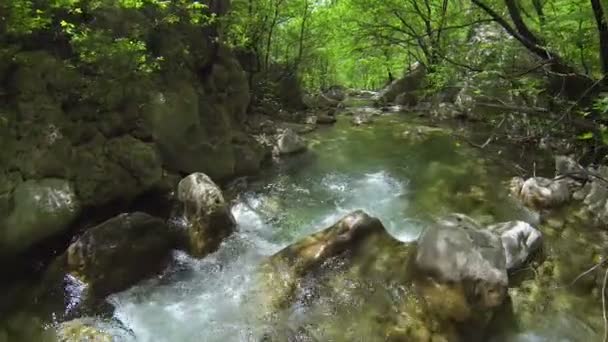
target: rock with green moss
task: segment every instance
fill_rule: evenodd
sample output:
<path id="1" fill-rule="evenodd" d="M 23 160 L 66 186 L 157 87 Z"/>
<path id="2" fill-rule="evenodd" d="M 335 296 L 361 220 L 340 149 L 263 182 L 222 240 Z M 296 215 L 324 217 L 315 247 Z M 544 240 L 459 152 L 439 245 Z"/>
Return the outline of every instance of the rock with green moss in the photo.
<path id="1" fill-rule="evenodd" d="M 66 232 L 70 225 L 80 214 L 81 206 L 71 182 L 65 180 L 48 178 L 40 180 L 30 180 L 20 183 L 14 188 L 11 200 L 11 211 L 2 219 L 0 229 L 0 241 L 4 253 L 11 254 L 20 252 L 49 237 Z"/>
<path id="2" fill-rule="evenodd" d="M 181 180 L 178 186 L 177 195 L 178 199 L 183 205 L 183 213 L 185 220 L 185 227 L 188 250 L 191 254 L 198 257 L 202 257 L 214 251 L 219 247 L 220 243 L 234 231 L 236 224 L 227 202 L 225 200 L 221 190 L 208 176 L 202 173 L 195 173 Z"/>
<path id="3" fill-rule="evenodd" d="M 113 201 L 121 200 L 127 202 L 131 201 L 139 195 L 154 188 L 162 180 L 162 161 L 153 144 L 145 143 L 128 135 L 106 141 L 102 138 L 76 149 L 74 155 L 74 168 L 71 172 L 74 174 L 76 187 L 79 196 L 85 205 L 92 206 L 103 205 Z"/>
<path id="4" fill-rule="evenodd" d="M 169 228 L 163 220 L 141 213 L 120 215 L 88 230 L 73 243 L 58 261 L 65 263 L 65 270 L 87 286 L 86 295 L 90 297 L 84 300 L 103 298 L 109 294 L 124 290 L 142 280 L 162 270 L 171 256 L 171 250 L 177 246 L 177 240 L 175 232 Z"/>
<path id="5" fill-rule="evenodd" d="M 90 342 L 113 342 L 114 340 L 111 334 L 103 331 L 92 323 L 84 319 L 75 319 L 75 320 L 64 322 L 58 325 L 56 329 L 57 335 L 57 342 L 81 342 L 85 341 Z"/>
<path id="6" fill-rule="evenodd" d="M 274 313 L 265 318 L 273 328 L 270 335 L 277 340 L 288 339 L 294 331 L 290 318 L 297 316 L 300 324 L 295 330 L 303 329 L 320 340 L 350 341 L 361 338 L 365 340 L 385 339 L 393 341 L 464 341 L 483 340 L 488 323 L 505 298 L 507 278 L 504 255 L 499 237 L 484 233 L 472 220 L 462 220 L 450 225 L 444 220 L 429 228 L 421 244 L 400 242 L 388 234 L 379 220 L 359 210 L 344 217 L 331 227 L 303 239 L 273 255 L 261 265 L 259 298 L 261 306 Z"/>

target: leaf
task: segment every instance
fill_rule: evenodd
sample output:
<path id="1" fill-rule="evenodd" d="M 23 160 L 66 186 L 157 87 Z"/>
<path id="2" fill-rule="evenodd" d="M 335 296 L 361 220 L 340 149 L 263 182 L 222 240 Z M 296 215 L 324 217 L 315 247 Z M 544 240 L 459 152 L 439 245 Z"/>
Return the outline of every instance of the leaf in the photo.
<path id="1" fill-rule="evenodd" d="M 578 141 L 579 140 L 588 140 L 593 139 L 594 135 L 593 132 L 587 132 L 577 136 Z"/>

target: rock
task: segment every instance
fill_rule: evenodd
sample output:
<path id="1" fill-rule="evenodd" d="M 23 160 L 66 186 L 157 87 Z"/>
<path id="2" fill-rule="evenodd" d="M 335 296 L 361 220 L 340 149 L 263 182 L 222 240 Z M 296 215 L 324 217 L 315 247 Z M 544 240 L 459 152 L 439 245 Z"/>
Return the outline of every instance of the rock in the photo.
<path id="1" fill-rule="evenodd" d="M 427 230 L 419 243 L 405 243 L 397 240 L 387 233 L 380 221 L 359 210 L 349 214 L 328 228 L 305 238 L 276 253 L 261 265 L 260 307 L 270 308 L 268 323 L 274 331 L 268 336 L 276 336 L 277 340 L 287 340 L 292 332 L 300 329 L 293 320 L 282 321 L 281 317 L 297 317 L 305 322 L 307 313 L 334 312 L 328 305 L 349 305 L 349 322 L 355 331 L 327 331 L 315 336 L 322 340 L 331 340 L 335 337 L 356 340 L 363 331 L 356 330 L 357 326 L 363 326 L 366 336 L 390 336 L 393 340 L 414 341 L 446 341 L 471 340 L 471 336 L 483 336 L 488 320 L 506 296 L 507 278 L 504 253 L 499 237 L 487 231 L 482 231 L 474 221 L 463 215 L 455 215 L 460 220 L 451 225 L 443 222 Z M 321 332 L 325 326 L 321 323 L 314 331 Z M 371 298 L 356 305 L 360 298 Z M 288 330 L 287 334 L 281 334 L 281 330 Z"/>
<path id="2" fill-rule="evenodd" d="M 335 116 L 326 115 L 322 115 L 317 117 L 317 123 L 320 124 L 334 124 L 337 120 L 335 117 Z"/>
<path id="3" fill-rule="evenodd" d="M 534 177 L 524 181 L 521 177 L 516 177 L 511 180 L 510 190 L 512 195 L 521 200 L 523 204 L 534 209 L 542 209 L 553 208 L 564 204 L 570 200 L 571 196 L 569 182 L 563 179 L 555 180 L 539 177 Z"/>
<path id="4" fill-rule="evenodd" d="M 513 270 L 520 268 L 528 261 L 530 256 L 532 255 L 542 247 L 542 233 L 528 223 L 521 221 L 512 221 L 496 224 L 488 227 L 489 230 L 499 235 L 502 241 L 506 257 L 506 269 Z"/>
<path id="5" fill-rule="evenodd" d="M 81 212 L 81 206 L 71 183 L 65 180 L 48 178 L 40 180 L 28 180 L 17 185 L 12 195 L 12 209 L 0 222 L 0 245 L 2 249 L 1 253 L 12 254 L 22 252 L 47 238 L 66 231 Z"/>
<path id="6" fill-rule="evenodd" d="M 58 342 L 81 342 L 85 341 L 90 342 L 113 342 L 114 340 L 113 336 L 101 330 L 85 319 L 77 319 L 61 323 L 56 329 Z"/>
<path id="7" fill-rule="evenodd" d="M 345 100 L 346 96 L 345 88 L 341 86 L 335 85 L 330 87 L 323 93 L 326 97 L 327 97 L 332 100 L 341 102 Z"/>
<path id="8" fill-rule="evenodd" d="M 418 103 L 418 97 L 415 93 L 411 92 L 407 92 L 399 95 L 395 98 L 395 104 L 398 105 L 410 107 L 415 107 Z"/>
<path id="9" fill-rule="evenodd" d="M 306 151 L 307 147 L 306 141 L 298 135 L 291 129 L 285 129 L 278 137 L 276 146 L 276 150 L 278 154 L 291 154 Z"/>
<path id="10" fill-rule="evenodd" d="M 477 311 L 490 312 L 500 306 L 506 297 L 508 282 L 505 252 L 499 237 L 493 233 L 483 230 L 471 219 L 463 215 L 454 215 L 442 220 L 426 229 L 419 239 L 415 262 L 417 267 L 423 274 L 427 274 L 437 280 L 437 283 L 462 293 L 463 299 L 466 303 L 466 310 L 446 311 L 445 314 L 452 319 L 462 321 L 470 319 Z M 455 289 L 453 284 L 458 284 Z"/>
<path id="11" fill-rule="evenodd" d="M 394 81 L 390 84 L 377 95 L 377 100 L 381 103 L 393 103 L 399 95 L 412 92 L 421 88 L 423 84 L 427 74 L 426 68 L 421 63 L 417 63 L 410 67 L 411 71 L 407 72 L 403 77 Z"/>
<path id="12" fill-rule="evenodd" d="M 65 263 L 66 271 L 86 286 L 86 300 L 102 299 L 110 294 L 124 290 L 144 279 L 162 270 L 171 256 L 171 250 L 177 246 L 176 234 L 162 220 L 143 213 L 133 213 L 131 214 L 122 214 L 88 230 L 74 242 L 70 246 L 59 261 Z"/>
<path id="13" fill-rule="evenodd" d="M 419 143 L 425 141 L 430 138 L 434 136 L 441 135 L 446 135 L 450 133 L 445 129 L 436 127 L 417 125 L 407 130 L 402 133 L 402 137 L 403 137 L 413 142 Z"/>
<path id="14" fill-rule="evenodd" d="M 224 239 L 234 232 L 236 223 L 228 204 L 225 200 L 221 190 L 208 176 L 202 173 L 195 173 L 181 180 L 178 185 L 177 196 L 178 200 L 183 204 L 183 214 L 186 224 L 186 238 L 189 252 L 194 256 L 198 257 L 202 257 L 217 250 Z"/>
<path id="15" fill-rule="evenodd" d="M 454 119 L 459 118 L 464 116 L 453 104 L 449 103 L 440 103 L 435 107 L 433 107 L 430 111 L 431 116 L 441 120 L 450 119 Z"/>
<path id="16" fill-rule="evenodd" d="M 573 158 L 566 156 L 555 156 L 555 163 L 556 173 L 559 177 L 559 175 L 566 175 L 577 179 L 586 180 L 587 178 L 587 173 L 585 169 L 577 162 Z"/>
<path id="17" fill-rule="evenodd" d="M 318 117 L 314 115 L 310 116 L 307 116 L 305 119 L 305 124 L 310 125 L 316 125 L 318 120 Z"/>
<path id="18" fill-rule="evenodd" d="M 358 114 L 354 115 L 351 121 L 352 123 L 353 124 L 357 126 L 364 125 L 372 123 L 372 116 L 367 114 Z"/>
<path id="19" fill-rule="evenodd" d="M 290 300 L 295 288 L 305 275 L 310 273 L 317 267 L 330 258 L 348 250 L 356 250 L 364 240 L 376 235 L 390 237 L 380 221 L 376 218 L 371 217 L 362 211 L 356 211 L 347 215 L 330 227 L 303 239 L 287 247 L 270 257 L 262 266 L 262 270 L 265 277 L 265 285 L 273 291 L 272 306 L 279 307 L 284 306 Z"/>
<path id="20" fill-rule="evenodd" d="M 310 108 L 336 108 L 340 103 L 340 101 L 337 101 L 330 98 L 321 93 L 320 94 L 304 96 L 304 100 L 305 104 Z"/>

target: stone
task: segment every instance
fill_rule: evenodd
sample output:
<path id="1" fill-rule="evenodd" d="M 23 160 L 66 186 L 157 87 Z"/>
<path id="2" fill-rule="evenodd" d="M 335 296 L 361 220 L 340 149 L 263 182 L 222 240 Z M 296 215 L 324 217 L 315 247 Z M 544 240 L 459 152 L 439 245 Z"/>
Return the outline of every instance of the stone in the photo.
<path id="1" fill-rule="evenodd" d="M 61 179 L 48 178 L 39 180 L 30 180 L 20 183 L 14 190 L 12 196 L 12 209 L 0 222 L 0 244 L 2 248 L 2 253 L 10 254 L 22 252 L 49 237 L 66 232 L 81 212 L 81 206 L 71 182 Z"/>
<path id="2" fill-rule="evenodd" d="M 351 121 L 353 125 L 360 126 L 369 124 L 373 122 L 372 116 L 367 114 L 363 114 L 359 113 L 354 115 Z"/>
<path id="3" fill-rule="evenodd" d="M 206 175 L 202 173 L 194 173 L 181 180 L 178 185 L 177 193 L 177 197 L 183 206 L 183 215 L 185 223 L 185 228 L 187 247 L 190 254 L 197 257 L 203 257 L 219 248 L 222 241 L 234 232 L 236 225 L 234 218 L 220 188 Z"/>
<path id="4" fill-rule="evenodd" d="M 418 96 L 413 92 L 408 92 L 398 95 L 395 99 L 395 104 L 398 105 L 410 107 L 415 107 L 418 103 Z"/>
<path id="5" fill-rule="evenodd" d="M 523 267 L 530 257 L 542 247 L 543 238 L 541 232 L 528 223 L 521 221 L 510 221 L 489 226 L 488 230 L 492 231 L 500 236 L 505 251 L 506 261 L 506 268 L 511 271 Z"/>
<path id="6" fill-rule="evenodd" d="M 377 102 L 386 104 L 389 103 L 394 103 L 396 99 L 399 95 L 412 92 L 421 88 L 427 75 L 427 71 L 425 66 L 419 63 L 417 63 L 411 66 L 410 71 L 407 71 L 403 77 L 394 81 L 390 84 L 387 87 L 377 94 Z"/>
<path id="7" fill-rule="evenodd" d="M 330 227 L 302 239 L 271 256 L 261 267 L 265 278 L 265 285 L 272 289 L 272 306 L 279 307 L 285 305 L 291 298 L 292 292 L 305 275 L 310 273 L 317 267 L 330 258 L 348 250 L 356 250 L 364 240 L 376 235 L 389 236 L 382 224 L 379 220 L 368 215 L 362 211 L 355 211 L 345 216 Z"/>
<path id="8" fill-rule="evenodd" d="M 533 177 L 524 181 L 521 177 L 516 177 L 511 180 L 510 189 L 512 195 L 522 201 L 523 204 L 534 209 L 543 209 L 554 208 L 564 204 L 570 200 L 571 196 L 570 186 L 568 181 L 564 179 L 553 180 L 541 177 Z"/>
<path id="9" fill-rule="evenodd" d="M 307 147 L 306 141 L 292 130 L 290 129 L 286 129 L 278 136 L 276 146 L 276 152 L 281 155 L 288 154 L 292 154 L 305 151 Z"/>
<path id="10" fill-rule="evenodd" d="M 333 124 L 338 120 L 334 117 L 336 116 L 325 115 L 321 115 L 317 117 L 317 124 L 322 124 L 326 125 L 329 124 Z"/>
<path id="11" fill-rule="evenodd" d="M 456 106 L 450 103 L 439 103 L 437 106 L 433 107 L 430 111 L 431 116 L 441 120 L 450 119 L 454 119 L 458 118 L 463 117 L 463 113 L 456 108 Z"/>
<path id="12" fill-rule="evenodd" d="M 500 306 L 506 297 L 508 282 L 505 253 L 501 240 L 497 235 L 482 229 L 471 219 L 463 215 L 452 215 L 428 227 L 419 238 L 415 262 L 417 267 L 423 274 L 427 274 L 437 280 L 438 284 L 459 284 L 472 315 L 473 308 L 485 311 L 491 310 Z M 462 317 L 459 312 L 454 312 L 453 319 L 461 320 L 469 317 Z"/>
<path id="13" fill-rule="evenodd" d="M 81 342 L 85 341 L 90 342 L 111 342 L 115 341 L 114 337 L 109 333 L 105 332 L 95 325 L 95 323 L 92 319 L 81 318 L 61 323 L 56 327 L 57 342 Z"/>
<path id="14" fill-rule="evenodd" d="M 577 162 L 571 157 L 567 156 L 555 156 L 555 163 L 556 173 L 559 177 L 559 175 L 564 175 L 578 179 L 583 179 L 583 180 L 587 179 L 587 173 L 585 169 Z"/>
<path id="15" fill-rule="evenodd" d="M 316 310 L 333 310 L 333 305 L 349 304 L 349 318 L 353 327 L 363 326 L 366 336 L 390 336 L 393 340 L 416 341 L 441 341 L 474 340 L 468 337 L 482 338 L 488 322 L 506 296 L 507 277 L 504 254 L 499 236 L 481 229 L 473 220 L 463 215 L 454 215 L 429 228 L 437 233 L 424 232 L 421 243 L 405 243 L 395 239 L 385 229 L 380 221 L 362 211 L 355 211 L 342 218 L 330 227 L 306 237 L 276 253 L 260 265 L 260 274 L 259 305 L 266 308 L 268 324 L 271 330 L 267 335 L 280 340 L 287 340 L 292 332 L 305 327 L 293 326 L 294 321 L 280 317 L 299 317 L 305 321 L 307 313 L 315 314 Z M 315 337 L 329 341 L 334 337 L 356 340 L 359 333 L 355 330 L 329 332 Z M 370 300 L 361 305 L 352 305 L 353 301 L 369 296 Z M 322 332 L 324 327 L 321 323 L 314 331 Z M 461 244 L 454 249 L 454 238 Z M 447 267 L 434 267 L 443 262 Z"/>
<path id="16" fill-rule="evenodd" d="M 341 102 L 345 100 L 346 96 L 345 88 L 341 86 L 335 85 L 334 86 L 330 86 L 324 93 L 325 96 L 333 100 Z"/>
<path id="17" fill-rule="evenodd" d="M 59 260 L 64 263 L 67 273 L 74 277 L 86 287 L 86 300 L 102 299 L 110 294 L 124 290 L 162 270 L 170 259 L 172 250 L 177 246 L 176 235 L 164 221 L 144 213 L 137 212 L 130 214 L 122 214 L 106 221 L 88 230 L 69 246 L 67 250 Z"/>

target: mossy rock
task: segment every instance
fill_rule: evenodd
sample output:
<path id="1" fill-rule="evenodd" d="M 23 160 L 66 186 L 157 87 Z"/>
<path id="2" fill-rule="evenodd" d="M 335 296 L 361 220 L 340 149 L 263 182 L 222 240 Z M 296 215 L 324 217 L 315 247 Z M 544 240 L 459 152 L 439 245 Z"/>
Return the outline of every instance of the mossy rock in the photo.
<path id="1" fill-rule="evenodd" d="M 88 230 L 73 243 L 59 260 L 65 263 L 66 270 L 81 281 L 86 284 L 89 300 L 100 299 L 112 293 L 124 290 L 131 286 L 163 269 L 170 258 L 172 249 L 177 246 L 177 235 L 161 219 L 155 218 L 143 213 L 133 213 L 120 215 Z"/>
<path id="2" fill-rule="evenodd" d="M 74 320 L 62 323 L 56 328 L 57 334 L 57 342 L 113 342 L 114 338 L 109 334 L 83 319 Z"/>
<path id="3" fill-rule="evenodd" d="M 70 182 L 60 179 L 43 179 L 41 180 L 28 180 L 16 186 L 13 192 L 11 201 L 12 205 L 12 211 L 0 223 L 1 232 L 0 237 L 3 252 L 10 254 L 22 252 L 37 243 L 56 234 L 66 231 L 79 214 L 81 209 L 80 203 Z"/>

